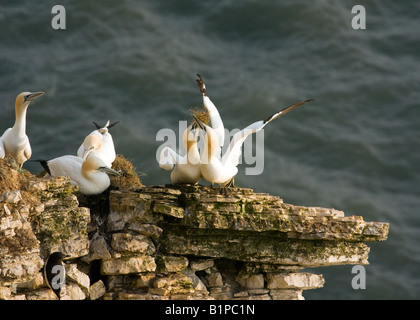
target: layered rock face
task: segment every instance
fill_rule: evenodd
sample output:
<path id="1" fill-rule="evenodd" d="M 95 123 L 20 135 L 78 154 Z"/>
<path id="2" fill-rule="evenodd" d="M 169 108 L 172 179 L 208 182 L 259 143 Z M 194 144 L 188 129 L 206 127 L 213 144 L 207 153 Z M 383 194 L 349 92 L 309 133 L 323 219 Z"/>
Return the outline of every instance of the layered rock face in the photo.
<path id="1" fill-rule="evenodd" d="M 52 179 L 29 180 L 23 189 L 4 192 L 0 202 L 0 299 L 56 299 L 54 293 L 45 285 L 42 270 L 44 262 L 50 253 L 57 251 L 61 251 L 72 259 L 86 255 L 89 251 L 89 242 L 87 228 L 90 217 L 89 209 L 80 207 L 75 192 L 76 188 L 69 183 L 69 179 L 62 177 Z M 22 196 L 23 192 L 27 196 Z"/>
<path id="2" fill-rule="evenodd" d="M 114 274 L 116 269 L 127 270 L 129 274 L 149 274 L 150 281 L 136 280 L 144 286 L 127 290 L 130 286 L 116 286 L 106 297 L 116 299 L 203 299 L 303 299 L 302 290 L 321 288 L 325 282 L 321 275 L 302 272 L 303 268 L 349 264 L 367 264 L 369 251 L 366 241 L 382 241 L 386 239 L 389 225 L 385 223 L 366 222 L 359 216 L 345 216 L 343 212 L 333 209 L 296 206 L 284 203 L 281 198 L 267 194 L 255 193 L 250 189 L 215 189 L 201 186 L 144 187 L 138 192 L 113 191 L 110 195 L 110 211 L 107 222 L 107 232 L 118 238 L 132 239 L 131 248 L 138 247 L 136 236 L 146 237 L 153 241 L 154 246 L 144 243 L 143 254 L 121 250 L 121 246 L 111 242 L 110 251 L 116 250 L 122 255 L 102 262 L 102 273 L 112 275 L 122 283 L 126 277 Z M 127 264 L 125 268 L 117 267 L 109 268 L 113 265 Z"/>
<path id="3" fill-rule="evenodd" d="M 320 288 L 325 284 L 322 275 L 304 272 L 303 268 L 349 264 L 368 264 L 369 248 L 365 242 L 386 240 L 389 227 L 388 223 L 366 222 L 359 216 L 345 216 L 343 212 L 332 209 L 296 206 L 284 203 L 280 197 L 254 192 L 250 189 L 224 189 L 199 186 L 161 186 L 145 187 L 132 191 L 113 190 L 94 197 L 77 197 L 76 188 L 71 186 L 67 178 L 42 179 L 34 178 L 23 185 L 21 190 L 9 190 L 0 195 L 0 299 L 59 299 L 45 283 L 42 273 L 43 264 L 50 253 L 60 251 L 66 254 L 66 281 L 60 295 L 62 299 L 303 299 L 303 290 Z"/>

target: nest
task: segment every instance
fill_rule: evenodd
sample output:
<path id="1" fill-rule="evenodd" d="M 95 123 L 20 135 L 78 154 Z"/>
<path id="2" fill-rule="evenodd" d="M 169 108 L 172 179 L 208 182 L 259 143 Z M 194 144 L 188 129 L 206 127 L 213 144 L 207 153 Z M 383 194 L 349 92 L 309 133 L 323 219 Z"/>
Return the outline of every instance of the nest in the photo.
<path id="1" fill-rule="evenodd" d="M 205 124 L 208 124 L 210 120 L 210 117 L 208 112 L 207 109 L 198 107 L 193 107 L 189 109 L 190 113 L 195 115 L 199 120 Z"/>
<path id="2" fill-rule="evenodd" d="M 144 187 L 140 180 L 136 172 L 136 170 L 132 163 L 123 156 L 118 154 L 112 164 L 112 169 L 120 172 L 121 176 L 110 176 L 111 183 L 111 187 L 121 190 L 133 190 L 138 189 Z"/>

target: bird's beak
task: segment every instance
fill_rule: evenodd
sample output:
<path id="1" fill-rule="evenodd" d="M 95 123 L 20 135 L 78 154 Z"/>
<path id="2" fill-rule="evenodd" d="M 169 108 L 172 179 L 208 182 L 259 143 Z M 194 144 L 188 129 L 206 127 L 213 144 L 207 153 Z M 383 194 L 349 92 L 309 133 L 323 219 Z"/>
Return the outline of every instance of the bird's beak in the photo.
<path id="1" fill-rule="evenodd" d="M 41 91 L 39 92 L 34 92 L 29 94 L 24 97 L 25 101 L 32 101 L 41 96 L 45 93 Z"/>
<path id="2" fill-rule="evenodd" d="M 200 128 L 201 129 L 205 131 L 206 131 L 206 129 L 204 123 L 199 119 L 198 118 L 198 117 L 193 114 L 191 115 L 194 121 L 194 124 Z"/>
<path id="3" fill-rule="evenodd" d="M 104 172 L 109 175 L 113 175 L 120 176 L 121 174 L 121 173 L 115 170 L 108 167 L 99 167 L 98 170 Z"/>
<path id="4" fill-rule="evenodd" d="M 195 129 L 194 128 L 192 132 L 193 132 L 194 141 L 195 139 L 196 141 L 199 134 L 199 130 Z"/>
<path id="5" fill-rule="evenodd" d="M 88 157 L 91 152 L 94 151 L 94 147 L 93 146 L 87 149 L 84 149 L 84 152 L 82 158 L 84 160 Z"/>

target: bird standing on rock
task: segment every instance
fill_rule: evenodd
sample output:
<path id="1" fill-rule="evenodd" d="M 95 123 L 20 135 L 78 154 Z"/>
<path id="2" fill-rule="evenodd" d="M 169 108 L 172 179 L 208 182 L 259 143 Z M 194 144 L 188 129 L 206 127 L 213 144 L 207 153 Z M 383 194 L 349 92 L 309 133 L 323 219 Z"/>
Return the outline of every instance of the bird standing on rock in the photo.
<path id="1" fill-rule="evenodd" d="M 19 170 L 21 170 L 23 163 L 27 161 L 31 156 L 32 152 L 28 136 L 26 134 L 26 117 L 27 109 L 31 101 L 33 101 L 45 93 L 43 92 L 22 92 L 17 97 L 15 103 L 15 111 L 16 117 L 14 125 L 12 128 L 8 128 L 3 134 L 0 139 L 0 158 L 10 155 L 16 160 Z"/>
<path id="2" fill-rule="evenodd" d="M 161 151 L 159 161 L 159 166 L 165 170 L 172 170 L 171 175 L 171 182 L 174 184 L 196 184 L 201 177 L 200 172 L 200 156 L 197 144 L 198 132 L 195 125 L 191 125 L 183 132 L 183 142 L 186 152 L 185 156 L 179 155 L 176 151 L 169 147 L 164 147 Z"/>
<path id="3" fill-rule="evenodd" d="M 214 129 L 201 122 L 198 118 L 193 115 L 195 122 L 204 132 L 204 149 L 201 157 L 200 166 L 200 171 L 203 178 L 212 183 L 217 183 L 224 187 L 233 185 L 234 179 L 238 171 L 237 164 L 238 166 L 242 146 L 245 140 L 250 134 L 255 133 L 261 130 L 270 122 L 280 116 L 308 102 L 313 101 L 311 98 L 310 100 L 300 101 L 285 108 L 265 119 L 253 123 L 244 129 L 234 135 L 226 151 L 220 160 L 219 158 L 220 146 L 218 134 Z"/>

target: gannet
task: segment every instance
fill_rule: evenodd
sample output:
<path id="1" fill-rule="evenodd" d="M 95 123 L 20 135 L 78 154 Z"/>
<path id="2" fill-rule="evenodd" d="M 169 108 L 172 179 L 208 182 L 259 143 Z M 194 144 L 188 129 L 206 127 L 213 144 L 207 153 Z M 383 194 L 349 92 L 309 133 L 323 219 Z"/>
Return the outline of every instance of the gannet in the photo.
<path id="1" fill-rule="evenodd" d="M 41 164 L 48 173 L 50 175 L 54 177 L 59 176 L 66 176 L 70 177 L 71 183 L 79 187 L 80 192 L 86 195 L 90 195 L 99 194 L 106 190 L 110 185 L 110 180 L 108 175 L 120 175 L 120 173 L 106 166 L 106 164 L 100 159 L 94 156 L 90 156 L 85 160 L 79 157 L 71 155 L 66 155 L 48 161 L 40 160 Z"/>
<path id="2" fill-rule="evenodd" d="M 184 156 L 180 156 L 176 151 L 169 147 L 164 147 L 161 151 L 159 161 L 159 166 L 166 171 L 172 170 L 171 175 L 171 180 L 172 184 L 196 184 L 201 177 L 200 172 L 200 154 L 197 145 L 198 131 L 195 125 L 191 125 L 184 131 L 182 140 L 186 153 Z"/>
<path id="3" fill-rule="evenodd" d="M 6 130 L 3 134 L 0 140 L 0 157 L 2 158 L 8 155 L 12 156 L 17 162 L 19 170 L 22 168 L 23 163 L 31 157 L 32 152 L 29 140 L 26 134 L 26 117 L 27 109 L 31 101 L 32 101 L 44 94 L 44 92 L 22 92 L 17 97 L 15 103 L 15 122 L 13 127 Z"/>
<path id="4" fill-rule="evenodd" d="M 224 143 L 225 135 L 225 131 L 224 127 L 223 122 L 217 108 L 208 96 L 206 87 L 202 78 L 200 74 L 196 75 L 200 78 L 196 80 L 203 98 L 203 105 L 207 110 L 209 114 L 210 119 L 212 128 L 215 132 L 219 141 L 220 151 L 218 154 L 221 153 L 221 148 L 223 147 Z"/>
<path id="5" fill-rule="evenodd" d="M 111 125 L 109 119 L 104 127 L 100 127 L 97 123 L 93 122 L 97 129 L 93 131 L 88 135 L 85 138 L 83 142 L 77 151 L 77 156 L 81 158 L 85 159 L 90 156 L 93 155 L 103 160 L 105 164 L 109 167 L 111 167 L 113 162 L 116 158 L 116 154 L 112 136 L 111 135 L 108 130 L 119 122 L 112 123 Z"/>
<path id="6" fill-rule="evenodd" d="M 220 146 L 218 136 L 214 129 L 201 122 L 198 118 L 193 115 L 194 122 L 204 131 L 204 148 L 202 156 L 200 160 L 200 171 L 203 178 L 212 183 L 217 183 L 224 187 L 231 184 L 233 185 L 233 180 L 238 171 L 237 165 L 238 165 L 241 154 L 241 150 L 243 143 L 248 136 L 261 130 L 270 122 L 280 116 L 308 102 L 312 101 L 312 99 L 299 102 L 289 106 L 263 120 L 255 122 L 233 136 L 227 150 L 220 161 L 217 156 Z"/>

